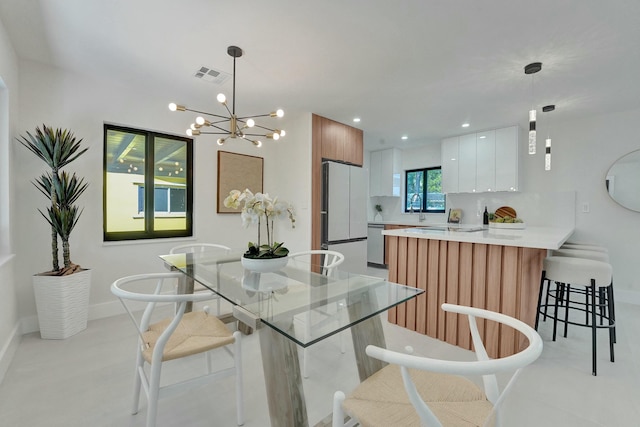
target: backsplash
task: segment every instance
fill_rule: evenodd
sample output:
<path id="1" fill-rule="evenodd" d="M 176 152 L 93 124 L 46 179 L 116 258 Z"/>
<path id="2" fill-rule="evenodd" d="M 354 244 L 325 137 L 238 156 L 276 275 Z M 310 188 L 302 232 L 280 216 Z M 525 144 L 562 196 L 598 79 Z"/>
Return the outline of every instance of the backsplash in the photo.
<path id="1" fill-rule="evenodd" d="M 575 227 L 576 191 L 565 191 L 563 192 L 533 193 L 529 192 L 517 193 L 499 192 L 495 193 L 459 194 L 453 194 L 447 195 L 447 208 L 460 208 L 463 212 L 462 223 L 467 224 L 482 224 L 484 208 L 486 205 L 489 212 L 493 212 L 500 207 L 509 206 L 515 209 L 518 217 L 522 219 L 527 225 L 536 226 L 564 226 Z"/>
<path id="2" fill-rule="evenodd" d="M 457 208 L 462 209 L 462 224 L 482 225 L 484 207 L 487 206 L 489 212 L 493 212 L 501 206 L 509 206 L 515 209 L 518 217 L 531 226 L 564 226 L 575 227 L 576 191 L 565 191 L 561 192 L 535 193 L 518 192 L 470 193 L 448 194 L 446 200 L 446 210 Z M 373 221 L 379 219 L 375 214 L 375 205 L 380 204 L 383 210 L 382 215 L 382 221 L 396 221 L 403 224 L 419 224 L 417 212 L 413 214 L 403 212 L 402 198 L 396 197 L 371 197 L 368 215 L 368 220 Z M 447 223 L 447 213 L 441 214 L 427 213 L 425 223 Z"/>

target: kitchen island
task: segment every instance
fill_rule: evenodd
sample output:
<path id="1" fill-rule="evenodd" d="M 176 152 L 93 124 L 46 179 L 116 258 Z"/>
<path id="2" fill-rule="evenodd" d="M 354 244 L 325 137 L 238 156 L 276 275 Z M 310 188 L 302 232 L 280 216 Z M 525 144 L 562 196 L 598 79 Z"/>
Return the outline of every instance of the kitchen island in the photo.
<path id="1" fill-rule="evenodd" d="M 471 348 L 468 322 L 462 317 L 452 313 L 444 313 L 440 307 L 443 302 L 477 307 L 503 313 L 519 319 L 530 325 L 534 324 L 542 265 L 548 250 L 558 249 L 573 232 L 573 228 L 531 227 L 522 230 L 491 228 L 484 228 L 478 231 L 470 231 L 473 227 L 460 229 L 432 226 L 387 230 L 383 232 L 388 241 L 389 281 L 421 288 L 427 291 L 417 298 L 389 311 L 389 322 L 467 349 Z M 503 357 L 517 352 L 525 343 L 525 338 L 490 321 L 479 322 L 478 326 L 485 339 L 490 357 Z"/>

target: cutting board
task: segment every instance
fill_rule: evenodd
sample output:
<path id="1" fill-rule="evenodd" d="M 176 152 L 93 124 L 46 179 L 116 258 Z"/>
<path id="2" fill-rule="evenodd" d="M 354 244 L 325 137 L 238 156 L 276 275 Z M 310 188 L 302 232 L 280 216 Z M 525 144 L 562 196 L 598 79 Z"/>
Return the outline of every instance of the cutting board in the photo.
<path id="1" fill-rule="evenodd" d="M 498 208 L 495 212 L 495 217 L 502 218 L 508 216 L 512 218 L 516 218 L 517 216 L 516 211 L 512 207 L 505 206 Z"/>

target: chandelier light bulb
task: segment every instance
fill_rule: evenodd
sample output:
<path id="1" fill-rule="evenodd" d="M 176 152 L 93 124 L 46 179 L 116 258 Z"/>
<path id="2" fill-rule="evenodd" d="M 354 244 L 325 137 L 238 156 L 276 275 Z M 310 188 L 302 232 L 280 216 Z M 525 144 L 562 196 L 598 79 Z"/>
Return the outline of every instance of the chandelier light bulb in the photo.
<path id="1" fill-rule="evenodd" d="M 262 145 L 262 141 L 259 140 L 254 143 L 259 149 Z"/>
<path id="2" fill-rule="evenodd" d="M 170 111 L 185 111 L 186 109 L 186 107 L 182 105 L 179 105 L 175 103 L 170 103 L 169 106 Z"/>
<path id="3" fill-rule="evenodd" d="M 217 100 L 218 102 L 223 104 L 226 103 L 226 97 L 223 93 L 219 93 L 217 96 Z"/>
<path id="4" fill-rule="evenodd" d="M 193 130 L 191 129 L 187 129 L 186 132 L 187 135 L 189 136 L 193 136 Z"/>
<path id="5" fill-rule="evenodd" d="M 279 134 L 281 138 L 282 137 L 286 136 L 286 134 L 285 130 L 279 130 Z"/>
<path id="6" fill-rule="evenodd" d="M 282 117 L 284 116 L 284 111 L 282 109 L 278 109 L 276 112 L 277 117 L 281 118 Z"/>
<path id="7" fill-rule="evenodd" d="M 198 116 L 195 120 L 196 124 L 201 125 L 203 125 L 205 123 L 205 119 L 201 116 Z"/>
<path id="8" fill-rule="evenodd" d="M 224 141 L 225 142 L 223 138 L 219 138 L 217 141 L 217 144 L 220 146 L 224 145 Z"/>
<path id="9" fill-rule="evenodd" d="M 250 128 L 255 126 L 255 121 L 252 119 L 248 119 L 246 122 L 246 126 Z"/>

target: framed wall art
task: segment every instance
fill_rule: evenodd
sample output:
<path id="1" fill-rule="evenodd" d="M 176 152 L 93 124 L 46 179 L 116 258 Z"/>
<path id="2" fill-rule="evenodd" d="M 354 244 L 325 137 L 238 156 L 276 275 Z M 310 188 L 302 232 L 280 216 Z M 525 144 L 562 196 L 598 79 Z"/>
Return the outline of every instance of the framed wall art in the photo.
<path id="1" fill-rule="evenodd" d="M 217 213 L 240 213 L 240 211 L 235 209 L 225 207 L 223 202 L 231 190 L 235 190 L 243 191 L 247 188 L 254 193 L 263 191 L 263 165 L 264 159 L 260 157 L 222 151 L 218 151 L 217 204 Z"/>

